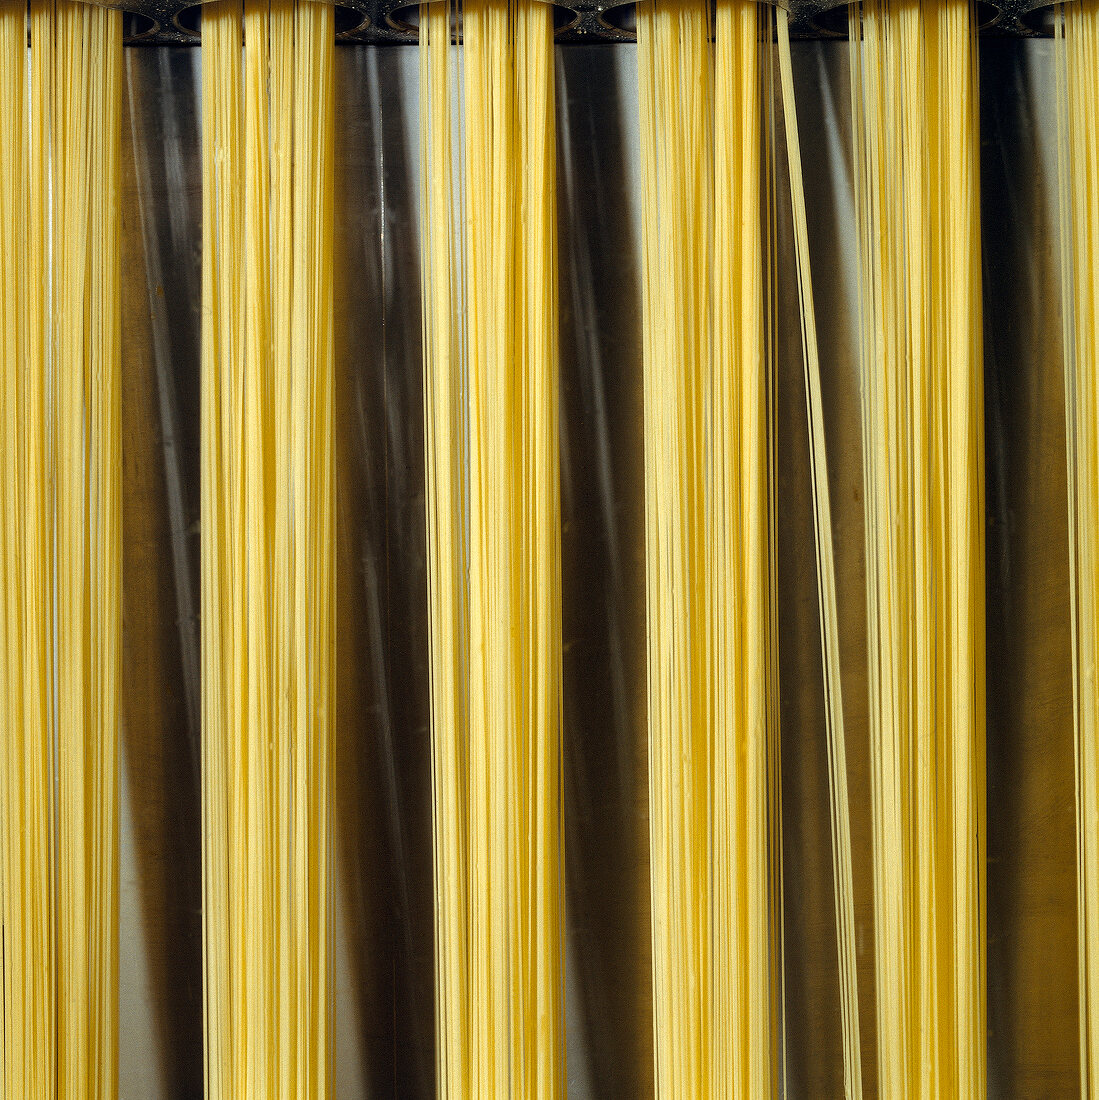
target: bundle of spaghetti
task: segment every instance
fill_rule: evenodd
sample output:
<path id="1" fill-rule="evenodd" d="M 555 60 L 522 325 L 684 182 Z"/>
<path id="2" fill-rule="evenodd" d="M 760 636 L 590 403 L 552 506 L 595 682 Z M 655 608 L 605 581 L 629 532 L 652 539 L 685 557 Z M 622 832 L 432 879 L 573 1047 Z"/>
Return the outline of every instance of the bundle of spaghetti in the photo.
<path id="1" fill-rule="evenodd" d="M 1097 249 L 1099 182 L 1099 4 L 1094 0 L 1058 5 L 1056 22 L 1058 41 L 1056 53 L 1063 321 L 1071 586 L 1075 754 L 1076 764 L 1078 972 L 1081 1095 L 1093 1096 L 1099 1083 L 1099 782 L 1099 685 L 1094 674 L 1099 653 L 1099 340 L 1099 256 Z"/>
<path id="2" fill-rule="evenodd" d="M 643 314 L 650 773 L 650 870 L 652 883 L 654 1018 L 658 1091 L 671 1095 L 774 1095 L 781 1089 L 781 857 L 776 644 L 773 388 L 773 197 L 769 184 L 769 109 L 772 91 L 770 10 L 744 0 L 646 0 L 637 9 L 643 196 Z M 822 617 L 829 691 L 828 734 L 833 750 L 833 815 L 849 1095 L 860 1093 L 849 836 L 834 605 L 834 569 L 828 553 L 819 562 L 831 613 Z M 825 454 L 817 400 L 814 471 L 824 551 L 831 549 Z M 787 124 L 794 135 L 792 88 L 785 82 Z M 806 368 L 819 386 L 819 362 L 807 354 Z M 789 71 L 789 39 L 780 38 Z M 804 336 L 816 348 L 810 324 Z"/>
<path id="3" fill-rule="evenodd" d="M 115 1096 L 117 1084 L 118 703 L 121 603 L 119 379 L 120 337 L 118 195 L 121 52 L 121 14 L 58 0 L 0 6 L 0 530 L 0 900 L 3 928 L 3 1089 L 5 1097 Z"/>
<path id="4" fill-rule="evenodd" d="M 219 0 L 203 8 L 203 197 L 202 498 L 204 931 L 206 1092 L 210 1097 L 322 1097 L 331 1091 L 330 773 L 333 714 L 333 531 L 332 410 L 333 360 L 333 9 L 307 0 Z"/>
<path id="5" fill-rule="evenodd" d="M 466 430 L 464 348 L 461 302 L 460 196 L 453 193 L 459 171 L 451 116 L 457 105 L 449 3 L 422 6 L 420 21 L 423 192 L 421 198 L 423 246 L 421 263 L 424 376 L 426 501 L 431 678 L 437 1083 L 442 1097 L 469 1095 L 471 1064 L 468 881 L 467 867 L 468 793 L 467 749 L 469 692 L 468 673 L 469 611 L 466 573 L 468 560 L 466 531 L 468 434 Z"/>
<path id="6" fill-rule="evenodd" d="M 781 854 L 778 783 L 778 713 L 775 659 L 773 370 L 773 195 L 763 186 L 772 155 L 766 140 L 772 75 L 760 34 L 772 26 L 754 3 L 722 1 L 714 11 L 712 44 L 707 4 L 650 2 L 639 7 L 638 26 L 643 178 L 651 851 L 654 939 L 654 991 L 658 1081 L 672 1094 L 775 1093 L 781 1082 Z M 812 458 L 827 714 L 846 1093 L 861 1095 L 850 834 L 827 468 L 787 26 L 782 10 L 777 16 L 779 55 L 796 227 Z"/>
<path id="7" fill-rule="evenodd" d="M 814 533 L 827 739 L 831 837 L 845 1095 L 851 1100 L 862 1096 L 862 1070 L 853 871 L 839 639 L 839 622 L 821 369 L 812 288 L 807 215 L 797 125 L 789 31 L 789 16 L 785 9 L 776 10 L 778 53 L 799 299 L 813 501 Z"/>
<path id="8" fill-rule="evenodd" d="M 745 1026 L 763 1026 L 761 1069 L 769 1074 L 774 1061 L 770 978 L 775 962 L 770 881 L 773 754 L 767 602 L 769 555 L 748 559 L 765 585 L 756 626 L 754 672 L 765 682 L 748 686 L 740 676 L 713 678 L 713 685 L 734 689 L 725 714 L 713 700 L 714 721 L 736 722 L 755 687 L 756 721 L 711 738 L 707 554 L 707 403 L 714 335 L 710 325 L 714 258 L 711 262 L 714 174 L 712 67 L 709 6 L 703 0 L 645 1 L 637 10 L 638 72 L 643 177 L 643 322 L 650 827 L 654 1024 L 657 1092 L 662 1095 L 704 1095 L 723 1051 L 735 1076 L 746 1074 L 756 1036 L 737 1034 Z M 714 623 L 727 619 L 718 601 L 738 599 L 739 545 L 715 546 L 715 580 L 728 582 L 728 592 L 715 592 Z M 713 881 L 710 874 L 711 753 L 714 779 L 731 789 L 714 806 L 734 814 L 715 838 Z M 743 637 L 733 621 L 729 632 L 715 631 L 714 651 L 724 663 L 736 656 Z M 730 942 L 715 945 L 710 923 L 713 899 L 735 908 L 725 930 Z M 714 1043 L 715 1004 L 733 1008 L 729 1043 Z M 767 527 L 768 488 L 765 480 L 745 525 Z M 728 340 L 723 349 L 736 366 L 742 355 L 762 357 L 746 325 L 747 348 Z M 757 211 L 749 211 L 745 244 L 748 269 L 755 267 Z M 714 521 L 735 524 L 741 513 L 719 497 L 714 506 Z M 763 396 L 749 393 L 747 416 L 756 421 Z M 759 477 L 759 434 L 746 478 Z M 742 791 L 744 764 L 754 768 L 754 788 Z M 734 986 L 725 996 L 713 986 L 726 974 Z M 719 457 L 737 469 L 740 448 Z M 755 36 L 756 8 L 747 4 L 751 39 Z M 755 95 L 753 69 L 741 73 Z M 726 957 L 721 972 L 714 965 L 717 950 Z"/>
<path id="9" fill-rule="evenodd" d="M 975 24 L 968 0 L 866 0 L 851 8 L 852 82 L 857 223 L 860 254 L 860 350 L 863 385 L 862 435 L 865 499 L 879 1088 L 884 1096 L 985 1094 L 983 430 Z"/>
<path id="10" fill-rule="evenodd" d="M 470 0 L 461 7 L 461 76 L 451 46 L 452 13 L 444 2 L 421 8 L 424 195 L 424 339 L 433 748 L 438 1083 L 445 1096 L 555 1096 L 564 1094 L 560 729 L 561 653 L 555 170 L 552 7 L 537 0 Z"/>

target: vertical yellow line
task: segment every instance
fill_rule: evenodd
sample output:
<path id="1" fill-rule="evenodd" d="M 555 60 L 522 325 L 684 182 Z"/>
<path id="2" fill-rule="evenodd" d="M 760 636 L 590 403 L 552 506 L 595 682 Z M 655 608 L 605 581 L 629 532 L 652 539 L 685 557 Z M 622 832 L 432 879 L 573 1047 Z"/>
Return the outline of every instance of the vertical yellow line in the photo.
<path id="1" fill-rule="evenodd" d="M 706 469 L 711 343 L 711 237 L 713 161 L 710 25 L 709 7 L 700 0 L 644 3 L 638 7 L 639 92 L 642 144 L 647 603 L 649 644 L 650 844 L 653 919 L 654 1009 L 657 1089 L 663 1094 L 705 1096 L 710 1085 L 710 1000 L 712 979 L 709 854 L 711 716 L 706 568 Z"/>
<path id="2" fill-rule="evenodd" d="M 771 94 L 760 43 L 774 25 L 755 3 L 722 0 L 713 7 L 692 0 L 651 0 L 638 6 L 638 50 L 642 164 L 647 593 L 649 622 L 650 868 L 652 889 L 654 1015 L 657 1089 L 670 1095 L 767 1095 L 782 1086 L 781 843 L 774 581 L 773 344 L 771 340 L 772 194 L 762 188 L 767 141 L 761 87 Z M 790 163 L 803 316 L 826 692 L 846 1082 L 848 1095 L 861 1095 L 852 877 L 827 470 L 788 37 L 783 12 L 778 13 L 778 57 Z"/>
<path id="3" fill-rule="evenodd" d="M 76 13 L 60 3 L 55 8 L 56 69 L 51 92 L 54 125 L 52 176 L 51 368 L 54 385 L 50 432 L 55 448 L 56 489 L 54 526 L 56 531 L 58 752 L 59 908 L 58 947 L 59 1093 L 64 1099 L 72 1096 L 87 1068 L 88 1040 L 85 1004 L 88 957 L 84 921 L 88 906 L 85 854 L 88 806 L 84 767 L 84 744 L 87 715 L 87 684 L 84 678 L 87 627 L 85 457 L 81 449 L 86 378 L 84 332 L 85 256 L 79 246 L 88 229 L 80 185 L 80 165 L 75 143 L 87 130 L 84 78 Z"/>
<path id="4" fill-rule="evenodd" d="M 28 357 L 26 368 L 29 425 L 28 476 L 38 475 L 28 482 L 28 596 L 37 602 L 27 607 L 27 628 L 38 656 L 28 670 L 26 698 L 37 707 L 32 728 L 37 742 L 33 759 L 29 763 L 33 784 L 42 795 L 41 848 L 48 857 L 33 869 L 40 898 L 42 930 L 47 938 L 48 984 L 39 1002 L 42 1017 L 37 1021 L 52 1039 L 47 1058 L 36 1065 L 37 1084 L 49 1095 L 57 1095 L 57 1066 L 60 1045 L 56 1007 L 58 964 L 57 941 L 57 838 L 55 828 L 57 796 L 53 742 L 57 713 L 53 668 L 57 642 L 56 613 L 53 456 L 49 442 L 49 375 L 52 242 L 49 234 L 52 106 L 50 87 L 53 63 L 53 3 L 40 3 L 30 7 L 30 175 L 31 217 L 29 229 L 31 284 L 27 297 Z M 23 1038 L 31 1058 L 35 1038 L 29 1034 Z"/>
<path id="5" fill-rule="evenodd" d="M 284 0 L 269 4 L 269 32 L 266 80 L 267 203 L 256 211 L 268 235 L 266 281 L 270 291 L 268 345 L 264 352 L 266 403 L 263 453 L 268 461 L 262 475 L 265 488 L 262 510 L 266 529 L 269 603 L 266 644 L 271 648 L 268 676 L 270 734 L 266 738 L 270 776 L 262 813 L 269 822 L 263 900 L 271 908 L 271 956 L 264 1039 L 270 1094 L 284 1100 L 296 1095 L 299 1082 L 295 1043 L 299 1006 L 291 978 L 297 932 L 293 899 L 301 868 L 293 856 L 294 839 L 307 824 L 296 817 L 293 792 L 297 730 L 293 712 L 297 699 L 293 596 L 296 571 L 292 525 L 296 517 L 304 531 L 308 516 L 293 517 L 290 481 L 299 474 L 300 455 L 290 447 L 293 436 L 292 363 L 295 242 L 294 180 L 296 124 L 294 105 L 295 5 Z"/>
<path id="6" fill-rule="evenodd" d="M 485 504 L 488 493 L 486 463 L 497 451 L 486 443 L 485 402 L 487 344 L 493 320 L 488 287 L 494 276 L 489 249 L 494 218 L 490 203 L 494 188 L 486 162 L 492 150 L 491 107 L 488 67 L 491 50 L 486 0 L 473 0 L 462 7 L 464 105 L 465 109 L 466 239 L 467 344 L 469 459 L 469 608 L 470 630 L 469 665 L 469 752 L 470 786 L 469 875 L 472 1062 L 472 1093 L 477 1096 L 507 1093 L 508 1050 L 506 1023 L 499 1028 L 507 1003 L 497 1004 L 494 993 L 498 986 L 491 963 L 506 963 L 506 943 L 495 942 L 499 920 L 493 897 L 505 897 L 506 886 L 495 881 L 497 871 L 491 853 L 502 848 L 495 821 L 493 791 L 501 786 L 498 776 L 491 773 L 493 734 L 498 723 L 489 709 L 492 697 L 487 678 L 490 666 L 507 676 L 490 652 L 493 589 L 486 536 L 508 521 Z"/>
<path id="7" fill-rule="evenodd" d="M 236 1095 L 239 1082 L 232 1033 L 235 1011 L 231 992 L 238 953 L 229 931 L 233 927 L 239 872 L 236 859 L 238 833 L 232 782 L 237 742 L 243 731 L 238 725 L 236 705 L 245 657 L 239 634 L 240 573 L 235 549 L 239 544 L 239 480 L 233 459 L 242 452 L 237 441 L 243 331 L 242 286 L 237 274 L 241 258 L 242 193 L 240 189 L 242 116 L 240 80 L 242 7 L 228 0 L 205 5 L 202 21 L 202 90 L 203 266 L 201 439 L 203 731 L 202 744 L 203 808 L 203 912 L 205 1087 L 208 1098 L 223 1100 Z"/>
<path id="8" fill-rule="evenodd" d="M 422 273 L 429 620 L 430 626 L 434 883 L 435 904 L 436 1042 L 437 1087 L 443 1097 L 468 1097 L 471 1087 L 469 933 L 466 852 L 468 821 L 467 793 L 468 613 L 466 596 L 465 481 L 467 453 L 465 448 L 460 304 L 461 272 L 454 270 L 454 257 L 460 246 L 455 223 L 459 203 L 460 166 L 455 163 L 452 117 L 456 112 L 451 39 L 452 9 L 447 2 L 422 5 L 420 22 L 422 149 Z"/>
<path id="9" fill-rule="evenodd" d="M 1081 1096 L 1094 1097 L 1098 1091 L 1096 1061 L 1099 1044 L 1099 950 L 1095 947 L 1099 939 L 1099 831 L 1096 826 L 1099 785 L 1096 766 L 1096 742 L 1099 731 L 1099 697 L 1094 669 L 1099 648 L 1099 607 L 1096 583 L 1099 567 L 1095 533 L 1099 524 L 1099 435 L 1096 431 L 1096 317 L 1099 312 L 1099 281 L 1095 274 L 1099 195 L 1099 156 L 1096 152 L 1099 118 L 1095 70 L 1099 57 L 1099 6 L 1092 0 L 1057 8 L 1058 36 L 1056 51 L 1062 295 L 1069 513 L 1075 754 L 1076 762 L 1078 985 Z"/>
<path id="10" fill-rule="evenodd" d="M 284 304 L 272 301 L 272 264 L 281 243 L 275 235 L 278 222 L 272 194 L 271 37 L 277 7 L 266 0 L 246 0 L 244 8 L 244 277 L 245 287 L 244 404 L 244 498 L 246 634 L 248 661 L 244 771 L 241 780 L 245 794 L 244 834 L 245 870 L 243 889 L 244 920 L 241 927 L 244 977 L 242 1049 L 245 1095 L 268 1096 L 278 1087 L 270 1054 L 278 1024 L 272 985 L 278 940 L 273 918 L 275 811 L 271 796 L 274 783 L 274 740 L 278 735 L 273 714 L 272 674 L 275 658 L 272 630 L 275 432 L 274 345 L 276 318 Z"/>
<path id="11" fill-rule="evenodd" d="M 942 190 L 938 206 L 943 221 L 941 249 L 947 271 L 949 299 L 962 303 L 948 312 L 941 335 L 946 409 L 944 431 L 949 464 L 942 475 L 946 489 L 947 557 L 945 577 L 948 630 L 950 785 L 945 798 L 943 863 L 953 869 L 951 886 L 953 910 L 946 920 L 955 959 L 950 1006 L 954 1029 L 942 1089 L 977 1097 L 986 1092 L 985 805 L 985 662 L 983 370 L 976 25 L 972 7 L 954 1 L 944 11 L 944 65 L 959 90 L 957 110 L 948 112 L 945 121 Z M 943 101 L 932 92 L 935 105 Z"/>
<path id="12" fill-rule="evenodd" d="M 121 141 L 122 13 L 89 8 L 84 13 L 87 24 L 95 124 L 87 135 L 90 177 L 87 182 L 93 216 L 86 246 L 94 278 L 91 304 L 91 399 L 93 429 L 88 440 L 94 480 L 89 489 L 91 538 L 90 591 L 92 610 L 87 650 L 92 658 L 94 723 L 93 851 L 95 855 L 88 870 L 94 901 L 93 957 L 97 964 L 92 976 L 92 1052 L 98 1071 L 96 1086 L 102 1100 L 117 1094 L 118 1044 L 119 736 L 121 657 L 121 564 L 122 558 L 121 491 L 122 451 L 120 422 L 121 412 L 120 145 Z"/>
<path id="13" fill-rule="evenodd" d="M 831 503 L 822 394 L 822 384 L 810 266 L 808 228 L 796 109 L 787 11 L 779 9 L 776 14 L 779 65 L 789 173 L 801 325 L 814 517 L 814 533 L 829 764 L 829 785 L 835 921 L 836 927 L 845 1094 L 851 1100 L 862 1097 L 861 1055 L 855 913 L 849 806 L 846 773 L 847 765 L 838 630 L 838 615 L 831 517 Z"/>
<path id="14" fill-rule="evenodd" d="M 868 0 L 854 8 L 852 85 L 861 265 L 864 469 L 867 505 L 868 617 L 870 642 L 879 1079 L 883 1092 L 896 1096 L 982 1095 L 985 1087 L 984 871 L 984 635 L 982 367 L 974 20 L 968 0 Z"/>
<path id="15" fill-rule="evenodd" d="M 330 6 L 288 0 L 227 2 L 204 9 L 203 124 L 204 236 L 203 378 L 204 930 L 207 1096 L 221 1098 L 252 1095 L 313 1098 L 328 1095 L 331 1077 L 330 740 L 333 718 L 334 491 L 332 470 L 333 154 L 334 14 Z"/>
<path id="16" fill-rule="evenodd" d="M 296 1085 L 287 1094 L 296 1097 L 324 1097 L 330 1092 L 332 1048 L 331 1018 L 333 994 L 329 890 L 331 860 L 331 740 L 334 727 L 334 586 L 333 369 L 334 12 L 331 6 L 305 2 L 294 5 L 294 76 L 293 287 L 289 409 L 291 468 L 289 535 L 293 568 L 292 613 L 294 687 L 292 776 L 295 950 L 293 988 L 297 1008 Z"/>
<path id="17" fill-rule="evenodd" d="M 519 3 L 515 10 L 516 71 L 518 76 L 518 116 L 519 162 L 523 167 L 519 208 L 525 213 L 516 240 L 515 266 L 520 280 L 516 309 L 520 330 L 517 360 L 522 366 L 524 401 L 517 413 L 522 431 L 519 443 L 527 477 L 517 494 L 516 515 L 528 517 L 528 531 L 518 531 L 520 551 L 526 555 L 519 622 L 528 619 L 532 632 L 523 657 L 523 684 L 529 733 L 526 786 L 529 815 L 517 837 L 520 844 L 529 835 L 531 852 L 523 908 L 528 920 L 522 934 L 534 945 L 523 982 L 528 997 L 522 1021 L 527 1077 L 523 1090 L 541 1096 L 559 1096 L 565 1091 L 562 971 L 562 818 L 560 708 L 562 643 L 561 628 L 557 251 L 553 22 L 553 8 L 542 2 Z"/>
<path id="18" fill-rule="evenodd" d="M 5 423 L 2 566 L 5 652 L 3 897 L 5 908 L 5 1089 L 8 1096 L 114 1096 L 117 1086 L 117 760 L 120 629 L 119 244 L 117 211 L 121 37 L 120 14 L 68 3 L 37 0 L 29 9 L 5 8 L 0 78 L 5 82 L 2 259 L 4 278 L 3 398 Z"/>
<path id="19" fill-rule="evenodd" d="M 47 361 L 40 330 L 46 316 L 41 282 L 46 277 L 47 161 L 39 152 L 49 113 L 32 111 L 27 82 L 27 12 L 23 6 L 9 5 L 0 10 L 0 78 L 3 82 L 3 158 L 0 167 L 0 253 L 3 312 L 3 544 L 4 650 L 3 862 L 5 1035 L 5 1097 L 56 1096 L 56 1056 L 53 857 L 53 794 L 49 688 L 52 641 L 51 587 L 48 566 L 50 547 L 45 526 L 47 487 L 45 405 Z M 35 52 L 35 75 L 42 73 L 42 48 Z"/>
<path id="20" fill-rule="evenodd" d="M 773 780 L 778 765 L 778 719 L 774 690 L 772 539 L 773 511 L 771 408 L 772 367 L 765 315 L 770 241 L 763 228 L 769 201 L 762 190 L 764 151 L 761 37 L 771 25 L 756 3 L 724 0 L 716 5 L 714 39 L 714 218 L 711 386 L 707 414 L 710 436 L 708 461 L 707 586 L 712 673 L 711 910 L 713 977 L 709 1089 L 712 1096 L 772 1094 L 777 1087 L 781 1030 L 777 965 L 776 912 L 780 897 L 776 823 L 778 792 Z"/>
<path id="21" fill-rule="evenodd" d="M 460 88 L 450 73 L 449 12 L 444 4 L 422 9 L 421 74 L 424 120 L 424 319 L 430 599 L 432 622 L 432 701 L 436 903 L 436 978 L 439 1084 L 445 1095 L 560 1095 L 565 1090 L 562 967 L 560 692 L 561 663 L 556 256 L 552 10 L 537 0 L 472 0 L 462 8 L 463 76 Z M 451 128 L 460 112 L 464 121 L 463 140 L 452 145 Z"/>

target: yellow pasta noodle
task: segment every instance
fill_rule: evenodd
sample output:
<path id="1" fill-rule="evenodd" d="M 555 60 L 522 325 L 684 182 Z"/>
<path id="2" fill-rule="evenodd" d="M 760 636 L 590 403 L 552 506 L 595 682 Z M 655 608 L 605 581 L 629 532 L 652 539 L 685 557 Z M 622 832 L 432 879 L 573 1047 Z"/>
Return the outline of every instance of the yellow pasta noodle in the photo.
<path id="1" fill-rule="evenodd" d="M 203 7 L 203 188 L 202 507 L 204 926 L 206 1094 L 210 1097 L 323 1097 L 331 1093 L 331 1005 L 333 993 L 330 913 L 334 511 L 332 455 L 333 301 L 333 8 L 306 0 L 219 0 Z"/>
<path id="2" fill-rule="evenodd" d="M 423 130 L 423 289 L 434 803 L 437 1080 L 444 1096 L 559 1096 L 565 1094 L 560 739 L 561 655 L 555 172 L 552 7 L 537 0 L 469 0 L 461 8 L 461 63 L 450 46 L 453 13 L 444 2 L 421 7 L 421 83 Z"/>
<path id="3" fill-rule="evenodd" d="M 762 183 L 761 8 L 745 0 L 724 0 L 716 6 L 716 37 L 710 42 L 710 7 L 702 0 L 645 0 L 638 6 L 638 57 L 642 163 L 644 368 L 650 780 L 650 873 L 652 886 L 654 1019 L 657 1090 L 663 1095 L 772 1094 L 778 1085 L 781 1032 L 777 890 L 778 741 L 773 585 L 772 373 Z"/>
<path id="4" fill-rule="evenodd" d="M 1099 416 L 1097 356 L 1099 352 L 1099 257 L 1096 253 L 1097 210 L 1096 150 L 1099 146 L 1099 5 L 1093 0 L 1084 0 L 1056 7 L 1057 47 L 1056 53 L 1063 321 L 1064 325 L 1066 430 L 1068 469 L 1075 751 L 1076 761 L 1078 973 L 1081 1096 L 1094 1096 L 1099 1085 L 1099 785 L 1099 692 L 1094 672 L 1099 649 L 1099 554 L 1096 539 L 1099 528 Z"/>
<path id="5" fill-rule="evenodd" d="M 975 26 L 969 0 L 868 0 L 851 8 L 852 103 L 860 277 L 860 349 L 863 385 L 863 463 L 865 488 L 879 1086 L 882 1096 L 983 1096 L 986 1088 L 984 881 L 984 649 L 983 412 Z"/>
<path id="6" fill-rule="evenodd" d="M 862 1068 L 850 811 L 847 782 L 846 743 L 839 650 L 839 626 L 821 373 L 811 281 L 807 217 L 796 115 L 787 11 L 780 9 L 776 13 L 778 52 L 791 193 L 791 205 L 799 296 L 814 509 L 814 530 L 828 748 L 831 835 L 845 1093 L 850 1100 L 862 1097 Z"/>
<path id="7" fill-rule="evenodd" d="M 120 633 L 120 332 L 118 196 L 121 52 L 121 15 L 63 0 L 34 0 L 30 5 L 0 4 L 0 419 L 0 723 L 0 889 L 3 930 L 3 1091 L 8 1098 L 117 1095 L 118 717 Z"/>
<path id="8" fill-rule="evenodd" d="M 650 776 L 650 872 L 652 885 L 654 1017 L 657 1088 L 668 1095 L 774 1095 L 782 1082 L 781 858 L 776 620 L 773 390 L 775 365 L 772 158 L 768 127 L 774 83 L 771 31 L 778 31 L 778 56 L 793 192 L 808 401 L 826 694 L 846 1094 L 861 1096 L 852 876 L 827 468 L 786 15 L 744 0 L 648 0 L 638 6 L 639 101 L 641 122 Z"/>

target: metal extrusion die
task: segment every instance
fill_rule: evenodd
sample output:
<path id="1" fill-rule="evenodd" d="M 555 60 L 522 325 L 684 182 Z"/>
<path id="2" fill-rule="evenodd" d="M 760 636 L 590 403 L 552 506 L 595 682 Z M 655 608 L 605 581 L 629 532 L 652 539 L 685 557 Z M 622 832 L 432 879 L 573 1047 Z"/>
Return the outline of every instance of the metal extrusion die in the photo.
<path id="1" fill-rule="evenodd" d="M 342 43 L 388 45 L 415 44 L 417 40 L 417 8 L 404 0 L 346 0 L 337 7 L 337 41 Z M 124 3 L 105 1 L 104 6 L 121 9 L 128 14 L 125 36 L 126 45 L 198 45 L 200 41 L 198 13 L 201 5 L 185 0 L 128 0 Z M 571 4 L 556 4 L 556 40 L 562 43 L 609 43 L 634 41 L 634 5 L 590 0 L 576 0 Z M 1004 0 L 999 4 L 979 0 L 981 34 L 1004 37 L 1048 37 L 1052 33 L 1051 6 L 1043 0 Z M 846 38 L 846 5 L 832 0 L 790 0 L 791 37 L 803 39 Z"/>

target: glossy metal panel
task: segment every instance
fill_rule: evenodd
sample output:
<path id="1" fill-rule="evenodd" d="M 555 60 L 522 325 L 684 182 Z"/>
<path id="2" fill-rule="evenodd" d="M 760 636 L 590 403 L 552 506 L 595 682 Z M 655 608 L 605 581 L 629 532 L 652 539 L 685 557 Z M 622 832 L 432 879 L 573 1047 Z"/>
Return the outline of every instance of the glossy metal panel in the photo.
<path id="1" fill-rule="evenodd" d="M 127 51 L 125 58 L 122 203 L 123 313 L 123 790 L 120 984 L 121 1012 L 120 1082 L 122 1097 L 194 1097 L 202 1094 L 200 746 L 198 621 L 200 221 L 201 192 L 197 160 L 197 54 L 192 50 Z"/>
<path id="2" fill-rule="evenodd" d="M 645 634 L 643 409 L 640 349 L 640 290 L 635 47 L 623 46 L 609 52 L 600 46 L 558 49 L 558 166 L 561 341 L 565 806 L 568 955 L 567 1005 L 570 1096 L 644 1097 L 652 1094 L 651 974 L 649 956 L 648 817 Z"/>
<path id="3" fill-rule="evenodd" d="M 337 1062 L 341 1095 L 430 1096 L 434 1076 L 431 819 L 428 655 L 418 251 L 418 62 L 414 51 L 350 48 L 337 51 L 337 493 L 338 523 L 337 844 L 341 892 Z"/>

